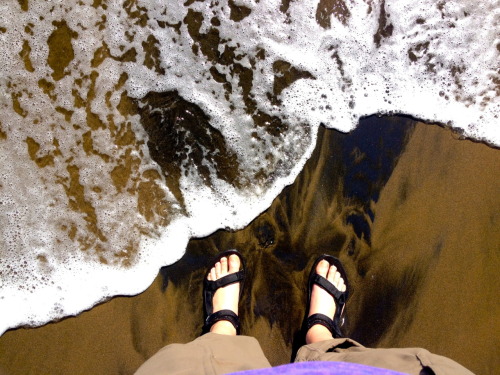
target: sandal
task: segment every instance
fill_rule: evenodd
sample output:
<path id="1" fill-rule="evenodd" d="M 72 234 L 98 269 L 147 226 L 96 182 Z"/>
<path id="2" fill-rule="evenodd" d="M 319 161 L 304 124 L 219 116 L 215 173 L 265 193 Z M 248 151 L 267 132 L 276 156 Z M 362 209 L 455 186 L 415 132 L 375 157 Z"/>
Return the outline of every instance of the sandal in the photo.
<path id="1" fill-rule="evenodd" d="M 211 327 L 217 322 L 221 320 L 225 320 L 230 322 L 235 328 L 238 335 L 240 332 L 240 326 L 239 317 L 231 310 L 226 309 L 213 312 L 213 296 L 218 289 L 234 283 L 240 282 L 240 286 L 239 297 L 241 298 L 243 287 L 245 268 L 245 262 L 243 256 L 236 250 L 228 250 L 219 254 L 210 262 L 210 266 L 205 275 L 203 287 L 203 293 L 205 317 L 205 322 L 203 328 L 203 333 L 209 332 Z M 241 267 L 240 271 L 226 275 L 217 280 L 213 281 L 207 280 L 207 277 L 212 267 L 223 257 L 228 257 L 233 254 L 236 254 L 240 259 L 241 263 Z"/>
<path id="2" fill-rule="evenodd" d="M 342 326 L 341 318 L 349 293 L 349 286 L 346 273 L 339 259 L 332 256 L 324 254 L 317 258 L 310 272 L 308 284 L 308 307 L 306 311 L 309 312 L 313 284 L 316 284 L 328 292 L 334 299 L 336 310 L 333 319 L 323 314 L 319 313 L 314 314 L 308 317 L 306 322 L 308 331 L 314 324 L 320 324 L 326 327 L 331 332 L 333 337 L 336 338 L 343 337 L 340 327 Z M 346 292 L 341 292 L 329 281 L 325 277 L 321 276 L 316 273 L 316 267 L 321 260 L 325 260 L 329 262 L 329 264 L 335 266 L 343 279 L 346 286 Z"/>

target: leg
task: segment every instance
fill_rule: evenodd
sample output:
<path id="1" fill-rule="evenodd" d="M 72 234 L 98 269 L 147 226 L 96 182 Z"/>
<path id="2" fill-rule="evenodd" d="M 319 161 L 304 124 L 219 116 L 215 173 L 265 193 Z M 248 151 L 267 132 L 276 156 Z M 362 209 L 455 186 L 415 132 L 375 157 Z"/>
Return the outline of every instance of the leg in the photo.
<path id="1" fill-rule="evenodd" d="M 205 374 L 215 375 L 251 369 L 270 367 L 269 362 L 265 357 L 256 339 L 252 337 L 236 335 L 236 329 L 231 322 L 224 320 L 219 320 L 210 327 L 210 332 L 187 344 L 175 344 L 167 345 L 142 365 L 135 375 L 184 374 Z M 239 281 L 220 288 L 216 290 L 212 300 L 213 313 L 223 310 L 232 310 L 237 316 L 240 290 Z M 241 263 L 238 255 L 232 254 L 228 257 L 221 257 L 213 266 L 207 274 L 207 281 L 215 281 L 240 270 Z"/>
<path id="2" fill-rule="evenodd" d="M 185 344 L 175 344 L 167 345 L 144 363 L 134 375 L 186 374 L 217 375 L 258 368 L 271 367 L 264 355 L 260 346 L 254 337 L 218 334 L 210 332 L 197 338 L 193 341 Z"/>
<path id="3" fill-rule="evenodd" d="M 436 374 L 441 375 L 473 375 L 469 370 L 448 358 L 433 354 L 424 349 L 416 348 L 386 349 L 373 349 L 367 348 L 355 341 L 347 338 L 334 338 L 331 332 L 324 326 L 316 323 L 306 332 L 306 345 L 300 348 L 295 361 L 338 361 L 355 363 L 388 369 L 416 375 Z M 333 318 L 337 308 L 333 296 L 317 285 L 313 285 L 308 316 L 318 313 L 324 314 Z M 345 291 L 346 283 L 336 268 L 323 260 L 316 265 L 316 273 L 324 277 L 340 291 Z"/>
<path id="4" fill-rule="evenodd" d="M 233 283 L 217 290 L 213 298 L 213 306 L 214 312 L 226 309 L 232 311 L 238 316 L 238 307 L 240 288 L 240 283 Z M 238 256 L 233 254 L 228 257 L 230 258 L 222 257 L 214 266 L 207 275 L 207 279 L 210 281 L 215 281 L 229 274 L 237 272 L 240 270 L 241 262 Z M 236 329 L 228 320 L 222 320 L 217 322 L 210 328 L 210 332 L 227 335 L 236 336 Z"/>
<path id="5" fill-rule="evenodd" d="M 351 339 L 344 338 L 342 339 L 332 339 L 311 344 L 301 347 L 296 358 L 295 362 L 310 361 L 321 361 L 344 362 L 354 363 L 387 369 L 413 375 L 475 375 L 467 369 L 451 359 L 431 353 L 425 349 L 419 348 L 390 348 L 386 349 L 382 348 L 373 349 L 365 347 Z"/>
<path id="6" fill-rule="evenodd" d="M 335 315 L 337 307 L 333 298 L 326 290 L 315 284 L 312 286 L 312 290 L 309 310 L 308 315 L 309 317 L 316 313 L 320 313 L 332 318 L 332 320 Z M 330 265 L 327 260 L 322 260 L 317 264 L 316 271 L 317 274 L 325 278 L 337 288 L 341 292 L 346 292 L 346 284 L 340 273 L 334 265 Z M 307 331 L 306 338 L 306 343 L 309 344 L 331 339 L 334 337 L 328 328 L 320 324 L 315 324 Z"/>

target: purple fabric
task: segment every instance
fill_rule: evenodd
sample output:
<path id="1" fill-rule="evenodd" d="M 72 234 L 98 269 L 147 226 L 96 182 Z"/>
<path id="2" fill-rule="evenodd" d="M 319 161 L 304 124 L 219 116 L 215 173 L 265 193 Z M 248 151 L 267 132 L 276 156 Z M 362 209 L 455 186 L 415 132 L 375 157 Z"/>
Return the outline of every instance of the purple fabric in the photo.
<path id="1" fill-rule="evenodd" d="M 323 375 L 327 374 L 346 375 L 404 375 L 403 373 L 385 369 L 352 363 L 342 362 L 314 361 L 309 362 L 301 362 L 288 364 L 270 368 L 243 371 L 232 373 L 230 374 L 249 375 L 276 375 L 280 374 L 303 375 Z"/>

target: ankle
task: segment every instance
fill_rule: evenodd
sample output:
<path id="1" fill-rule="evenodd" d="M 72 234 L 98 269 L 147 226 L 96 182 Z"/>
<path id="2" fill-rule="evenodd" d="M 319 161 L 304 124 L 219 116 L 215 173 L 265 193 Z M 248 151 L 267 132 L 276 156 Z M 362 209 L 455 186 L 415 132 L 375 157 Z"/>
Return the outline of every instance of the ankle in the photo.
<path id="1" fill-rule="evenodd" d="M 230 322 L 225 320 L 221 320 L 212 325 L 211 329 L 210 327 L 210 332 L 220 334 L 232 336 L 235 336 L 237 332 L 235 328 Z"/>
<path id="2" fill-rule="evenodd" d="M 313 326 L 307 331 L 306 336 L 306 344 L 310 344 L 322 341 L 324 341 L 333 339 L 332 333 L 324 326 L 320 324 L 316 324 Z"/>

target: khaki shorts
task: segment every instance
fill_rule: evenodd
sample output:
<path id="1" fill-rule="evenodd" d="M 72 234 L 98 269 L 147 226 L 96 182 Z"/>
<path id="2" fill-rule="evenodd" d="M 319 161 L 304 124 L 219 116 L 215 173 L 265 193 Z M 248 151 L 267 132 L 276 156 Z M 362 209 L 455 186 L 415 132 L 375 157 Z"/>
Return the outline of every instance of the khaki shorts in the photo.
<path id="1" fill-rule="evenodd" d="M 247 370 L 271 367 L 260 346 L 255 338 L 247 336 L 230 336 L 213 333 L 208 333 L 187 344 L 175 344 L 167 345 L 142 365 L 134 375 L 187 374 L 197 374 L 216 375 Z M 369 349 L 350 339 L 333 339 L 302 346 L 298 351 L 295 362 L 312 361 L 334 361 L 349 362 L 383 368 L 415 375 L 433 374 L 438 375 L 474 375 L 470 371 L 454 361 L 445 357 L 433 354 L 424 349 L 419 348 Z"/>

